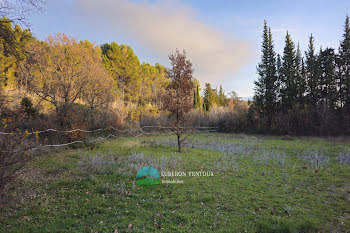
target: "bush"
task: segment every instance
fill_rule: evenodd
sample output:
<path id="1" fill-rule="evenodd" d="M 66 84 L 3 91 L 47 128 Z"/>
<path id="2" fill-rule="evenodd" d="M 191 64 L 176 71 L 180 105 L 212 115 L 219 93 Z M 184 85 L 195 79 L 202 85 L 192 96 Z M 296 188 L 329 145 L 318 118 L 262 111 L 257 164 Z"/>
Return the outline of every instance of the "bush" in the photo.
<path id="1" fill-rule="evenodd" d="M 342 164 L 345 164 L 350 165 L 350 153 L 349 151 L 347 152 L 343 152 L 339 153 L 339 155 L 334 159 L 337 161 Z"/>
<path id="2" fill-rule="evenodd" d="M 324 166 L 328 165 L 329 163 L 329 158 L 328 156 L 324 156 L 320 151 L 315 150 L 313 151 L 306 151 L 301 157 L 302 160 L 309 162 L 310 167 L 316 171 L 317 171 Z"/>
<path id="3" fill-rule="evenodd" d="M 23 136 L 12 135 L 8 135 L 0 138 L 0 195 L 0 203 L 6 198 L 6 186 L 9 184 L 17 177 L 19 170 L 23 168 L 27 162 L 31 159 L 31 155 L 28 150 L 29 145 L 25 142 Z"/>
<path id="4" fill-rule="evenodd" d="M 28 119 L 29 118 L 33 118 L 37 117 L 38 113 L 37 109 L 33 107 L 33 104 L 30 98 L 28 97 L 24 97 L 23 99 L 22 97 L 21 104 L 21 108 L 22 108 L 24 112 Z"/>

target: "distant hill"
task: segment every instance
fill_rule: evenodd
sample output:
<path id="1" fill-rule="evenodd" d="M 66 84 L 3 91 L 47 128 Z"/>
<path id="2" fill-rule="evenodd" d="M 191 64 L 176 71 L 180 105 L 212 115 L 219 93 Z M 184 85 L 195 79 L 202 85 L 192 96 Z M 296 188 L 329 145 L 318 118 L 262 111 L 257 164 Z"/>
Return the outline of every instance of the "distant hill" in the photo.
<path id="1" fill-rule="evenodd" d="M 248 101 L 250 100 L 251 102 L 253 99 L 253 97 L 251 96 L 247 97 L 240 97 L 241 100 Z"/>

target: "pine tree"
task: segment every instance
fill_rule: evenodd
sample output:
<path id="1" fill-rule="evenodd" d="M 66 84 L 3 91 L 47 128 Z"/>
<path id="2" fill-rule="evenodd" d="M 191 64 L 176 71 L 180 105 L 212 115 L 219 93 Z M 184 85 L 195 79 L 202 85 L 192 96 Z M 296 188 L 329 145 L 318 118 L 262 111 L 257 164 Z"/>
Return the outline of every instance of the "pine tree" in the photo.
<path id="1" fill-rule="evenodd" d="M 271 30 L 267 27 L 267 23 L 268 22 L 264 21 L 264 26 L 262 48 L 262 52 L 261 61 L 258 65 L 257 70 L 259 77 L 257 81 L 255 81 L 255 85 L 254 92 L 255 90 L 254 99 L 254 103 L 260 114 L 267 117 L 267 121 L 266 123 L 268 127 L 272 127 L 273 118 L 276 111 L 277 105 L 277 97 L 276 93 L 278 92 L 277 73 L 276 64 L 276 55 L 274 49 L 272 38 Z"/>
<path id="2" fill-rule="evenodd" d="M 281 90 L 282 110 L 286 112 L 288 110 L 292 108 L 295 102 L 297 94 L 297 80 L 296 76 L 297 72 L 296 59 L 296 55 L 295 46 L 291 39 L 290 35 L 287 31 L 283 56 L 282 58 L 281 77 Z"/>
<path id="3" fill-rule="evenodd" d="M 346 112 L 350 112 L 350 33 L 349 16 L 346 16 L 345 24 L 344 29 L 343 39 L 340 44 L 339 51 L 339 58 L 337 62 L 339 72 L 338 76 L 339 96 L 340 102 L 340 106 L 343 107 Z"/>
<path id="4" fill-rule="evenodd" d="M 22 30 L 19 25 L 13 25 L 11 21 L 5 17 L 0 19 L 0 76 L 0 89 L 6 86 L 10 86 L 14 87 L 18 85 L 18 86 L 22 86 L 22 83 L 16 75 L 18 71 L 18 65 L 25 60 L 26 56 L 25 48 L 30 41 L 34 41 L 34 37 L 33 37 L 28 29 Z"/>
<path id="5" fill-rule="evenodd" d="M 101 46 L 102 53 L 103 57 L 103 61 L 105 66 L 109 71 L 116 82 L 117 86 L 117 94 L 122 97 L 125 101 L 130 102 L 138 103 L 141 96 L 141 80 L 140 76 L 141 70 L 141 66 L 138 58 L 135 54 L 130 46 L 126 45 L 119 45 L 113 41 L 111 44 L 106 43 Z"/>

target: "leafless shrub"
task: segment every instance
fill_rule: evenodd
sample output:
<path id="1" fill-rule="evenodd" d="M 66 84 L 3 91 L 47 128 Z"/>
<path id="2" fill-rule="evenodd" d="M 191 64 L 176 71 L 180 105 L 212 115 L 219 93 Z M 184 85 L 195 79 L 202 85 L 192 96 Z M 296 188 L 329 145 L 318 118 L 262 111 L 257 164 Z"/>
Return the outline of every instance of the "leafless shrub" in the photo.
<path id="1" fill-rule="evenodd" d="M 142 168 L 143 167 L 147 166 L 156 167 L 156 161 L 153 157 L 152 155 L 148 156 L 146 156 L 142 153 L 134 153 L 130 155 L 123 161 L 124 167 L 119 169 L 127 169 L 127 172 L 132 173 L 136 172 Z"/>
<path id="2" fill-rule="evenodd" d="M 251 155 L 253 155 L 252 157 L 254 161 L 257 161 L 261 163 L 268 164 L 277 164 L 281 166 L 284 166 L 287 157 L 285 153 L 277 150 L 257 150 Z"/>
<path id="3" fill-rule="evenodd" d="M 99 174 L 108 174 L 113 172 L 117 163 L 114 157 L 110 155 L 106 155 L 99 153 L 95 154 L 97 155 L 92 156 L 88 156 L 84 155 L 78 162 L 78 169 L 79 169 L 88 173 Z"/>
<path id="4" fill-rule="evenodd" d="M 229 171 L 232 172 L 236 172 L 238 171 L 238 167 L 236 162 L 234 158 L 231 154 L 226 153 L 221 156 L 217 157 L 214 161 L 214 166 L 213 166 L 216 171 L 225 172 Z"/>
<path id="5" fill-rule="evenodd" d="M 324 156 L 321 152 L 317 150 L 312 150 L 314 151 L 307 150 L 309 151 L 305 151 L 301 157 L 301 159 L 308 162 L 310 166 L 313 170 L 318 171 L 320 168 L 329 164 L 329 158 L 328 156 Z"/>
<path id="6" fill-rule="evenodd" d="M 28 150 L 29 145 L 24 140 L 23 136 L 8 136 L 0 138 L 0 203 L 4 199 L 6 195 L 5 190 L 6 186 L 10 183 L 16 178 L 19 173 L 20 169 L 24 167 L 31 158 L 31 155 Z"/>
<path id="7" fill-rule="evenodd" d="M 165 156 L 163 155 L 157 158 L 156 158 L 152 155 L 145 155 L 142 153 L 134 153 L 127 157 L 125 161 L 125 165 L 128 167 L 130 172 L 136 172 L 142 168 L 142 167 L 149 166 L 156 168 L 159 170 L 172 170 L 182 166 L 181 165 L 182 159 L 174 154 L 170 156 Z"/>
<path id="8" fill-rule="evenodd" d="M 78 162 L 78 169 L 87 173 L 92 174 L 109 174 L 115 171 L 119 174 L 128 175 L 133 175 L 137 172 L 143 167 L 150 166 L 155 168 L 159 170 L 174 170 L 182 165 L 182 159 L 174 154 L 170 156 L 166 156 L 162 155 L 158 157 L 154 157 L 153 155 L 145 155 L 142 153 L 133 153 L 125 158 L 121 159 L 115 159 L 118 158 L 114 155 L 109 153 L 101 154 L 103 153 L 97 153 L 96 155 L 92 156 L 83 155 Z"/>
<path id="9" fill-rule="evenodd" d="M 350 165 L 350 152 L 348 151 L 346 152 L 340 152 L 338 156 L 334 159 L 337 161 L 342 164 L 345 164 Z"/>
<path id="10" fill-rule="evenodd" d="M 127 193 L 126 192 L 126 186 L 125 182 L 121 182 L 115 185 L 115 187 L 116 191 L 121 194 Z"/>

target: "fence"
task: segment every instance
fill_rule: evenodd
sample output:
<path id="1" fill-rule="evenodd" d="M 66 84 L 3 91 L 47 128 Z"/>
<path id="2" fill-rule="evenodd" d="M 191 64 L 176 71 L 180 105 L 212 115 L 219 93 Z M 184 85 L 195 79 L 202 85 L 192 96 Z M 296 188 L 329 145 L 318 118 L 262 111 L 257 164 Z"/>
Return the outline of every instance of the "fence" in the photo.
<path id="1" fill-rule="evenodd" d="M 77 140 L 72 142 L 60 144 L 48 144 L 30 148 L 27 150 L 36 150 L 47 147 L 59 147 L 66 146 L 79 143 L 91 143 L 99 141 L 106 140 L 110 138 L 121 138 L 140 137 L 144 135 L 160 135 L 159 132 L 146 132 L 145 129 L 151 129 L 149 128 L 158 129 L 167 129 L 171 131 L 164 135 L 171 135 L 176 133 L 172 127 L 160 126 L 143 126 L 139 128 L 135 129 L 128 129 L 120 130 L 110 126 L 106 128 L 101 128 L 93 130 L 76 129 L 68 130 L 62 130 L 52 129 L 38 130 L 34 132 L 27 132 L 26 134 L 29 136 L 33 135 L 37 135 L 48 132 L 63 133 L 72 133 L 77 132 L 92 133 L 106 131 L 126 132 L 131 133 L 129 132 L 134 132 L 137 134 L 130 136 L 117 136 L 113 134 L 109 134 L 108 136 L 104 137 L 99 137 L 91 140 L 85 141 Z M 197 127 L 193 133 L 197 133 L 216 132 L 218 127 Z M 6 136 L 15 135 L 23 135 L 23 133 L 4 132 L 0 132 L 0 135 Z M 14 152 L 24 151 L 23 150 L 19 150 Z M 7 150 L 2 152 L 8 152 Z M 185 128 L 184 126 L 180 128 Z"/>

